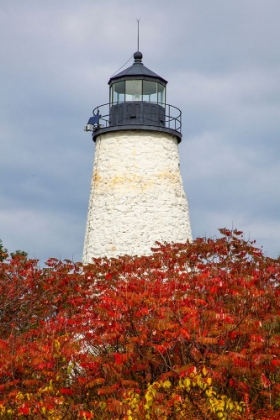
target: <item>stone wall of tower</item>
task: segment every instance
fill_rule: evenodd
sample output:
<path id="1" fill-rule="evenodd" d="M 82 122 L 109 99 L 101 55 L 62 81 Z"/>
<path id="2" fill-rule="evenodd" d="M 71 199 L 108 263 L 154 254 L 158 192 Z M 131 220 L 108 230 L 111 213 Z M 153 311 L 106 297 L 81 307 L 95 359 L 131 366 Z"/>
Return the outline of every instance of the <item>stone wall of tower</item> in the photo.
<path id="1" fill-rule="evenodd" d="M 179 165 L 179 158 L 177 140 L 175 136 L 163 132 L 145 131 L 119 131 L 99 134 L 96 140 L 94 163 L 85 239 L 83 258 L 85 264 L 90 263 L 92 257 L 115 257 L 119 255 L 148 255 L 155 241 L 164 242 L 185 242 L 192 239 L 187 200 L 183 188 Z"/>

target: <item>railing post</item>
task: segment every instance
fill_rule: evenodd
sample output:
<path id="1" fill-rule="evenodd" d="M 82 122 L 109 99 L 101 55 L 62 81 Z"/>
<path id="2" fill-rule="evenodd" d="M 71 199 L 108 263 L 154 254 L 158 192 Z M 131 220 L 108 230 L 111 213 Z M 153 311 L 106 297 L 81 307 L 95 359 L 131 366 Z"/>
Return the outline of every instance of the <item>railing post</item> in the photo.
<path id="1" fill-rule="evenodd" d="M 169 119 L 169 129 L 170 127 L 170 117 L 171 119 L 170 112 L 170 105 L 168 105 L 169 109 L 168 115 Z"/>

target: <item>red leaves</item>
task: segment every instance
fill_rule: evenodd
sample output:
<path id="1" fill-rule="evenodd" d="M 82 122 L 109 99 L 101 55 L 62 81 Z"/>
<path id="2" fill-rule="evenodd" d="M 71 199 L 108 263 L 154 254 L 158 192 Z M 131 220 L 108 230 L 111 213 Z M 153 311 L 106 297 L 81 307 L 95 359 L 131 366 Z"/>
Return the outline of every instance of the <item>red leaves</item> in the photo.
<path id="1" fill-rule="evenodd" d="M 18 413 L 21 415 L 29 415 L 30 413 L 30 407 L 29 407 L 25 404 L 22 405 L 22 406 L 18 408 Z"/>
<path id="2" fill-rule="evenodd" d="M 35 416 L 49 409 L 65 418 L 104 418 L 125 416 L 130 407 L 127 401 L 138 401 L 143 412 L 148 384 L 168 379 L 168 387 L 153 399 L 163 414 L 173 403 L 181 403 L 185 397 L 172 386 L 181 377 L 195 375 L 204 365 L 217 393 L 239 401 L 246 400 L 248 410 L 254 418 L 268 418 L 278 411 L 280 351 L 279 325 L 280 301 L 280 262 L 266 257 L 253 246 L 253 242 L 242 240 L 242 232 L 221 229 L 222 237 L 216 240 L 200 238 L 190 244 L 160 245 L 151 257 L 136 258 L 124 257 L 112 260 L 97 260 L 81 272 L 81 266 L 70 261 L 63 263 L 54 259 L 48 260 L 46 269 L 40 269 L 33 260 L 17 259 L 0 263 L 0 385 L 2 404 L 14 410 L 15 415 Z M 137 391 L 138 396 L 133 399 L 131 392 Z M 259 407 L 265 407 L 260 415 Z"/>
<path id="3" fill-rule="evenodd" d="M 82 410 L 83 411 L 79 411 L 79 418 L 88 419 L 90 419 L 94 418 L 94 414 L 88 411 Z"/>
<path id="4" fill-rule="evenodd" d="M 62 388 L 58 391 L 63 395 L 73 395 L 74 391 L 72 389 L 68 388 Z"/>
<path id="5" fill-rule="evenodd" d="M 264 388 L 268 388 L 271 384 L 271 382 L 266 376 L 263 372 L 261 375 L 261 382 Z"/>
<path id="6" fill-rule="evenodd" d="M 128 359 L 129 357 L 128 353 L 116 353 L 113 355 L 115 359 L 115 363 L 118 365 L 125 363 Z"/>

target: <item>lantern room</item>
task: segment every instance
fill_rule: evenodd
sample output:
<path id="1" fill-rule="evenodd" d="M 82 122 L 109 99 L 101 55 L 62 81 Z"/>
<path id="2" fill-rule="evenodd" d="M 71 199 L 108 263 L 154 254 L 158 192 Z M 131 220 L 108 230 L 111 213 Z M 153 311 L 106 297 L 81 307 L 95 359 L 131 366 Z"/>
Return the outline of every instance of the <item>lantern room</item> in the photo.
<path id="1" fill-rule="evenodd" d="M 134 64 L 127 69 L 113 77 L 109 80 L 110 90 L 110 102 L 111 124 L 116 125 L 132 125 L 136 124 L 147 125 L 154 125 L 164 127 L 165 120 L 166 88 L 167 81 L 166 81 L 143 65 L 141 52 L 134 53 Z"/>
<path id="2" fill-rule="evenodd" d="M 166 89 L 167 81 L 143 65 L 142 60 L 143 56 L 141 52 L 137 51 L 134 55 L 134 62 L 131 66 L 119 73 L 111 77 L 109 81 L 109 103 L 98 107 L 93 110 L 94 117 L 91 118 L 84 131 L 93 131 L 93 141 L 98 133 L 119 130 L 146 130 L 171 132 L 175 133 L 179 143 L 181 140 L 181 111 L 177 108 L 166 103 Z M 95 117 L 99 120 L 95 126 L 91 124 Z"/>

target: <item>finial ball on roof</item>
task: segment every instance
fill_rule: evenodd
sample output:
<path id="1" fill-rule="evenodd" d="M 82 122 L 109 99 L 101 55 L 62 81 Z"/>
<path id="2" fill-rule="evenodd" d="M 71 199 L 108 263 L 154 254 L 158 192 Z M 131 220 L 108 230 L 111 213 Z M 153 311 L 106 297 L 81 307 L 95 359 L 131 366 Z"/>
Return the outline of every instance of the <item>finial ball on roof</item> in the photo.
<path id="1" fill-rule="evenodd" d="M 134 58 L 135 62 L 141 62 L 143 57 L 143 54 L 139 51 L 138 51 L 134 53 Z"/>

